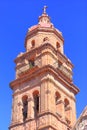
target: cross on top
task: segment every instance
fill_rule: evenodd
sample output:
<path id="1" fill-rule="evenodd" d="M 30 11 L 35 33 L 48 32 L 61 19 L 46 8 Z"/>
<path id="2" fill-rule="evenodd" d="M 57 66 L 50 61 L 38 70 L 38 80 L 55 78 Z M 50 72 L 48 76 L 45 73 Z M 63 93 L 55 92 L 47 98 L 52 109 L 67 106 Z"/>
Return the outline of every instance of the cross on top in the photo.
<path id="1" fill-rule="evenodd" d="M 43 13 L 46 13 L 47 6 L 44 6 L 43 11 Z"/>

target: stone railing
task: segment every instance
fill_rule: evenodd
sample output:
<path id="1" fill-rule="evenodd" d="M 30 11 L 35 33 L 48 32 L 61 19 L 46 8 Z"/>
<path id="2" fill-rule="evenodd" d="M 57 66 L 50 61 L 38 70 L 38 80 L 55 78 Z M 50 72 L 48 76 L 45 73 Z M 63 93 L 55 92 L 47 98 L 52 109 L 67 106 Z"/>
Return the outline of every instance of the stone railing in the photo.
<path id="1" fill-rule="evenodd" d="M 27 71 L 32 68 L 33 68 L 33 66 L 29 64 L 28 64 L 26 65 L 25 65 L 18 69 L 17 73 L 20 75 L 22 73 Z"/>
<path id="2" fill-rule="evenodd" d="M 37 61 L 29 62 L 31 63 L 20 65 L 22 66 L 17 69 L 17 74 L 20 75 L 23 73 L 25 73 L 30 70 L 36 67 L 37 65 L 37 67 L 41 67 L 41 61 L 39 60 L 35 60 Z"/>
<path id="3" fill-rule="evenodd" d="M 20 75 L 21 73 L 25 73 L 29 70 L 33 68 L 35 68 L 35 66 L 38 66 L 40 69 L 42 67 L 41 62 L 41 60 L 36 60 L 36 62 L 35 60 L 33 64 L 31 63 L 26 64 L 17 69 L 17 74 Z M 60 65 L 58 65 L 58 62 L 55 62 L 52 66 L 57 69 L 71 80 L 72 80 L 72 71 L 71 71 L 62 64 Z"/>
<path id="4" fill-rule="evenodd" d="M 62 65 L 57 67 L 59 68 L 58 69 L 63 73 L 65 74 L 63 75 L 65 75 L 70 79 L 72 79 L 72 72 L 64 66 Z"/>
<path id="5" fill-rule="evenodd" d="M 72 80 L 72 71 L 65 67 L 63 64 L 59 65 L 58 66 L 58 62 L 55 62 L 53 65 L 53 67 L 61 71 L 61 73 L 62 73 L 66 76 L 71 80 Z"/>

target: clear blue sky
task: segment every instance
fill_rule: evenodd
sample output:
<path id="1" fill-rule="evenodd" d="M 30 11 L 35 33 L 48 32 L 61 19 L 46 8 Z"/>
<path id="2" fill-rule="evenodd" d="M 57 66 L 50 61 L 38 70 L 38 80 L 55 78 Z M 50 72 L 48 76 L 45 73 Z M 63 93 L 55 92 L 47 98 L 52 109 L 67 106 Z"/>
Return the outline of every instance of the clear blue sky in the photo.
<path id="1" fill-rule="evenodd" d="M 86 105 L 87 103 L 87 0 L 71 0 L 73 1 L 67 0 L 0 0 L 0 46 L 1 44 L 0 51 L 0 130 L 8 130 L 8 127 L 10 123 L 11 115 L 12 92 L 12 91 L 9 87 L 9 83 L 13 80 L 15 79 L 15 65 L 13 61 L 20 52 L 25 52 L 24 43 L 25 38 L 28 28 L 31 26 L 38 23 L 38 16 L 41 15 L 43 6 L 46 5 L 48 6 L 47 12 L 51 18 L 51 20 L 55 27 L 59 29 L 63 34 L 64 39 L 64 43 L 65 53 L 70 59 L 74 65 L 73 74 L 73 79 L 75 84 L 79 87 L 80 91 L 78 95 L 76 97 L 77 117 L 78 117 Z"/>

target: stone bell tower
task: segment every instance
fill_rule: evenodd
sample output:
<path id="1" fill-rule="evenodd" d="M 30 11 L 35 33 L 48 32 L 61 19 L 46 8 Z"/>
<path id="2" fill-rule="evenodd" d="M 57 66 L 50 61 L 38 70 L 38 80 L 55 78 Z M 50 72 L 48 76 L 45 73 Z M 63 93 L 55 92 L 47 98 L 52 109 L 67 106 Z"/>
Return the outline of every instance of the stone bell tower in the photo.
<path id="1" fill-rule="evenodd" d="M 62 34 L 59 30 L 55 28 L 51 22 L 49 17 L 46 12 L 46 6 L 44 6 L 43 14 L 39 17 L 39 21 L 37 25 L 31 27 L 28 31 L 25 40 L 25 44 L 26 52 L 22 53 L 19 54 L 15 60 L 16 66 L 16 79 L 10 83 L 10 86 L 13 91 L 12 113 L 12 117 L 11 122 L 9 129 L 10 130 L 71 130 L 71 129 L 73 125 L 76 120 L 75 96 L 79 91 L 79 89 L 73 84 L 72 77 L 72 70 L 73 66 L 71 62 L 64 54 L 64 40 Z"/>

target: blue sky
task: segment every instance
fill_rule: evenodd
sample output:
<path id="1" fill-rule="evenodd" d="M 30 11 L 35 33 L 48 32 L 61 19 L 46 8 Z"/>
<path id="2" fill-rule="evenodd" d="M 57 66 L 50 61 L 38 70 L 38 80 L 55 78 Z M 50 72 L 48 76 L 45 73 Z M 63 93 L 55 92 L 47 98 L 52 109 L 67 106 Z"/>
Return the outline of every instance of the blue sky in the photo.
<path id="1" fill-rule="evenodd" d="M 38 23 L 38 18 L 42 13 L 42 9 L 44 5 L 48 6 L 47 12 L 51 18 L 51 20 L 55 27 L 59 29 L 62 33 L 64 38 L 64 47 L 65 55 L 70 58 L 70 59 L 74 65 L 73 74 L 73 82 L 79 87 L 80 91 L 76 96 L 76 100 L 77 116 L 78 117 L 86 105 L 87 103 L 87 1 L 85 0 L 71 0 L 73 1 L 67 0 L 17 0 L 0 0 L 0 46 L 1 44 L 0 51 L 0 102 L 0 120 L 1 124 L 0 126 L 0 130 L 8 130 L 8 127 L 10 123 L 11 115 L 12 92 L 12 91 L 9 87 L 9 83 L 13 80 L 15 79 L 15 65 L 13 61 L 20 52 L 24 52 L 25 51 L 24 44 L 26 34 L 29 27 Z"/>

